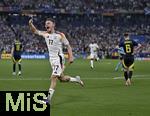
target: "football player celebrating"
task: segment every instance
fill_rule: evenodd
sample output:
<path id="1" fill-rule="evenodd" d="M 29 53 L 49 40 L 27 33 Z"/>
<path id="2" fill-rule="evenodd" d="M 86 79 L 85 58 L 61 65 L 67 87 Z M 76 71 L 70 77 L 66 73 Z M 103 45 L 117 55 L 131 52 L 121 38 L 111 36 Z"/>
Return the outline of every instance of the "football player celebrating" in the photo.
<path id="1" fill-rule="evenodd" d="M 59 82 L 74 82 L 80 84 L 82 86 L 84 85 L 80 78 L 80 76 L 73 77 L 69 76 L 63 74 L 64 68 L 64 56 L 62 48 L 64 44 L 67 48 L 69 57 L 69 63 L 71 63 L 73 62 L 73 58 L 72 49 L 69 43 L 69 42 L 63 33 L 56 31 L 55 30 L 55 22 L 54 20 L 49 18 L 49 19 L 46 20 L 45 25 L 46 31 L 41 31 L 37 30 L 35 26 L 33 25 L 33 21 L 31 18 L 29 21 L 29 26 L 32 32 L 38 35 L 43 37 L 45 40 L 48 48 L 49 54 L 49 60 L 52 68 L 51 83 L 49 89 L 47 98 L 44 103 L 48 103 L 49 104 L 51 103 L 51 99 L 54 93 L 56 85 L 57 79 L 61 81 Z"/>

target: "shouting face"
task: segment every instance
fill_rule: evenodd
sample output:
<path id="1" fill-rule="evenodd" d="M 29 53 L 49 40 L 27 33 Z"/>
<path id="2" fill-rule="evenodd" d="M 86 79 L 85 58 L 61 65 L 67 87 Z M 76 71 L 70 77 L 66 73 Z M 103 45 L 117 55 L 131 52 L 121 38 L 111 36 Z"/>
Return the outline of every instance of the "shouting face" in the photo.
<path id="1" fill-rule="evenodd" d="M 49 32 L 50 33 L 54 30 L 55 24 L 54 22 L 50 20 L 46 20 L 45 25 L 45 27 L 48 33 Z"/>

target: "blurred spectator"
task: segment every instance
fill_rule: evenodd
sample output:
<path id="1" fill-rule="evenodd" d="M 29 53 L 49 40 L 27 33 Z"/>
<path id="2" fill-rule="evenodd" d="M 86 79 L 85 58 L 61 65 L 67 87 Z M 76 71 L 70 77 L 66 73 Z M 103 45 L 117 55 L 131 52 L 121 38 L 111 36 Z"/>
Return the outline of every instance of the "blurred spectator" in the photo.
<path id="1" fill-rule="evenodd" d="M 98 14 L 96 14 L 106 10 L 110 11 L 133 10 L 131 11 L 138 10 L 143 10 L 145 8 L 150 6 L 149 0 L 90 0 L 72 0 L 74 1 L 66 0 L 18 0 L 0 0 L 0 6 L 16 7 L 20 9 L 29 9 L 27 10 L 35 9 L 42 10 L 42 12 L 49 11 L 54 14 L 44 15 L 40 15 L 34 16 L 34 22 L 38 29 L 44 29 L 44 22 L 46 18 L 50 16 L 50 17 L 54 16 L 56 23 L 57 30 L 64 32 L 69 40 L 73 48 L 73 50 L 76 55 L 80 54 L 84 54 L 85 57 L 88 53 L 87 46 L 93 38 L 99 44 L 100 50 L 99 55 L 104 58 L 104 55 L 110 56 L 112 51 L 118 43 L 122 35 L 125 31 L 129 31 L 133 35 L 141 35 L 148 36 L 145 38 L 150 38 L 150 18 L 149 16 L 134 14 L 118 14 L 111 17 Z M 14 33 L 9 26 L 12 26 L 16 32 L 21 34 L 20 39 L 24 46 L 23 47 L 24 53 L 39 53 L 39 54 L 47 52 L 46 45 L 44 39 L 31 33 L 28 26 L 28 22 L 29 18 L 26 16 L 22 16 L 18 15 L 12 16 L 8 14 L 0 15 L 0 51 L 4 50 L 9 53 L 10 53 L 13 42 L 16 37 Z M 146 39 L 144 44 L 142 45 L 146 46 L 140 52 L 150 52 L 150 39 Z"/>

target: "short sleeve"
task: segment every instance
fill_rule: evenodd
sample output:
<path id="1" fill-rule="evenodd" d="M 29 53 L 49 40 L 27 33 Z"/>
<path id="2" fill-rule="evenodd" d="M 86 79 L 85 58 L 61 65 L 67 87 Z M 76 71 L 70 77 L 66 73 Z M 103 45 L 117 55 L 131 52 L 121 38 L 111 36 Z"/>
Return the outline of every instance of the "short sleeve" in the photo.
<path id="1" fill-rule="evenodd" d="M 69 45 L 69 42 L 66 37 L 63 33 L 59 34 L 61 35 L 61 38 L 64 45 Z"/>

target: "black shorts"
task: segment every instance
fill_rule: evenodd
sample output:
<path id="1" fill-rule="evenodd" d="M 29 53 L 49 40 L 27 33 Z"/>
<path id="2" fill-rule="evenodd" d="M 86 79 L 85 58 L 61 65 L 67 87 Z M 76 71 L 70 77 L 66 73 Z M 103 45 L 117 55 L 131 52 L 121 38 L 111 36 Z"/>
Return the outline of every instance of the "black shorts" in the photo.
<path id="1" fill-rule="evenodd" d="M 16 62 L 21 62 L 21 55 L 20 54 L 18 55 L 13 55 L 13 61 Z"/>
<path id="2" fill-rule="evenodd" d="M 127 56 L 125 55 L 123 58 L 123 66 L 126 68 L 133 68 L 134 66 L 134 56 L 133 55 Z"/>

